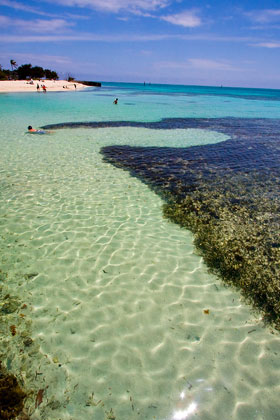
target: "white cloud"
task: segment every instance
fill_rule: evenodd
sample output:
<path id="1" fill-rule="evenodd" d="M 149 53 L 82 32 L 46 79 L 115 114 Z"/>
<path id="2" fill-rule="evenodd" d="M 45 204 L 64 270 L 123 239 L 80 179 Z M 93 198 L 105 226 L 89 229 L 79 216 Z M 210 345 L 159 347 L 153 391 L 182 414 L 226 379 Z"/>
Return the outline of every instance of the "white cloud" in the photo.
<path id="1" fill-rule="evenodd" d="M 63 56 L 46 55 L 32 54 L 18 54 L 20 55 L 22 60 L 26 61 L 26 57 L 28 57 L 28 61 L 33 61 L 37 63 L 39 62 L 42 65 L 49 65 L 50 61 L 52 64 L 67 64 L 67 65 L 72 63 L 72 61 L 70 58 Z M 18 57 L 17 60 L 19 61 Z"/>
<path id="2" fill-rule="evenodd" d="M 66 17 L 71 19 L 78 20 L 89 20 L 90 18 L 90 16 L 88 15 L 81 15 L 70 13 L 65 14 L 64 12 L 64 18 Z"/>
<path id="3" fill-rule="evenodd" d="M 127 17 L 118 17 L 117 20 L 124 21 L 125 22 L 129 21 L 129 18 Z"/>
<path id="4" fill-rule="evenodd" d="M 70 42 L 74 41 L 81 42 L 79 41 L 100 42 L 114 42 L 112 43 L 125 42 L 160 41 L 170 38 L 168 36 L 162 35 L 153 35 L 149 36 L 141 35 L 104 35 L 86 33 L 82 34 L 71 33 L 73 34 L 49 35 L 33 35 L 29 34 L 25 35 L 2 35 L 0 38 L 0 43 L 23 43 L 46 42 Z"/>
<path id="5" fill-rule="evenodd" d="M 226 37 L 207 34 L 167 34 L 169 33 L 161 34 L 139 34 L 135 33 L 133 34 L 129 33 L 125 34 L 109 34 L 87 33 L 78 33 L 72 32 L 67 34 L 33 35 L 29 34 L 21 35 L 1 35 L 0 39 L 0 43 L 15 42 L 23 43 L 27 42 L 58 42 L 79 41 L 106 42 L 142 42 L 171 40 L 198 41 L 224 42 L 251 43 L 263 42 L 261 41 L 263 40 L 250 37 Z M 0 17 L 0 25 L 1 23 L 1 15 Z"/>
<path id="6" fill-rule="evenodd" d="M 265 9 L 261 10 L 254 10 L 250 12 L 245 13 L 250 19 L 257 23 L 262 24 L 279 21 L 280 19 L 280 9 Z"/>
<path id="7" fill-rule="evenodd" d="M 280 48 L 280 42 L 259 42 L 261 43 L 251 44 L 254 46 L 259 47 L 270 48 L 268 49 Z"/>
<path id="8" fill-rule="evenodd" d="M 149 50 L 141 50 L 140 53 L 141 55 L 146 56 L 152 56 L 153 55 L 153 51 Z"/>
<path id="9" fill-rule="evenodd" d="M 197 16 L 197 10 L 187 10 L 180 13 L 171 15 L 163 16 L 160 19 L 176 25 L 193 28 L 194 27 L 200 26 L 202 23 L 201 18 Z"/>
<path id="10" fill-rule="evenodd" d="M 10 0 L 0 0 L 0 6 L 5 6 L 11 8 L 15 10 L 19 10 L 43 16 L 47 16 L 52 17 L 54 16 L 54 14 L 42 11 L 34 7 L 26 5 L 16 1 Z"/>
<path id="11" fill-rule="evenodd" d="M 9 17 L 3 16 L 0 15 L 0 26 L 2 27 L 9 26 L 11 23 L 11 19 L 7 18 Z"/>
<path id="12" fill-rule="evenodd" d="M 215 60 L 200 58 L 191 58 L 183 62 L 165 62 L 157 63 L 157 66 L 161 68 L 175 69 L 188 70 L 195 69 L 204 70 L 211 71 L 209 70 L 222 71 L 243 71 L 243 69 L 234 66 L 229 62 L 225 60 Z"/>
<path id="13" fill-rule="evenodd" d="M 44 32 L 50 33 L 54 32 L 56 33 L 62 31 L 69 28 L 69 27 L 73 26 L 73 23 L 62 19 L 52 19 L 48 20 L 38 19 L 28 21 L 23 19 L 12 19 L 8 17 L 4 16 L 0 16 L 0 25 L 3 27 L 7 27 L 12 28 L 16 30 L 22 30 L 30 32 L 36 32 L 41 33 L 39 32 L 46 33 Z"/>
<path id="14" fill-rule="evenodd" d="M 69 58 L 64 56 L 60 56 L 41 54 L 33 54 L 28 52 L 26 53 L 14 53 L 8 52 L 10 53 L 0 53 L 0 60 L 4 60 L 8 59 L 12 56 L 18 64 L 24 62 L 24 63 L 28 62 L 33 63 L 33 62 L 39 65 L 45 66 L 46 65 L 48 66 L 50 62 L 53 64 L 64 64 L 68 65 L 72 63 L 72 60 Z"/>
<path id="15" fill-rule="evenodd" d="M 38 12 L 37 9 L 34 8 L 30 6 L 20 3 L 16 1 L 8 0 L 0 0 L 0 5 L 3 6 L 9 7 L 14 9 L 19 10 L 30 12 Z"/>
<path id="16" fill-rule="evenodd" d="M 190 58 L 189 61 L 190 65 L 195 68 L 199 69 L 214 70 L 220 70 L 239 71 L 240 69 L 232 65 L 232 64 L 225 60 L 214 60 L 206 59 Z"/>
<path id="17" fill-rule="evenodd" d="M 26 26 L 25 24 L 21 22 L 21 26 L 31 31 L 36 32 L 43 32 L 43 33 L 47 32 L 49 33 L 54 32 L 56 33 L 60 31 L 64 31 L 64 30 L 69 28 L 69 27 L 73 26 L 73 23 L 66 21 L 62 19 L 58 19 L 44 20 L 38 19 L 31 22 L 26 23 Z"/>
<path id="18" fill-rule="evenodd" d="M 97 10 L 108 12 L 112 12 L 116 13 L 122 11 L 136 12 L 147 11 L 154 11 L 165 7 L 171 2 L 168 0 L 57 0 L 56 3 L 65 5 L 66 6 L 79 7 L 83 8 L 85 7 Z"/>
<path id="19" fill-rule="evenodd" d="M 11 0 L 0 0 L 0 6 L 5 6 L 11 8 L 15 10 L 19 10 L 30 13 L 48 17 L 52 17 L 56 18 L 60 16 L 57 14 L 51 13 L 44 11 L 42 11 L 34 7 Z M 65 15 L 65 12 L 63 16 L 63 17 L 67 16 L 72 19 L 89 19 L 89 16 L 85 16 L 76 14 L 73 14 L 69 13 Z"/>

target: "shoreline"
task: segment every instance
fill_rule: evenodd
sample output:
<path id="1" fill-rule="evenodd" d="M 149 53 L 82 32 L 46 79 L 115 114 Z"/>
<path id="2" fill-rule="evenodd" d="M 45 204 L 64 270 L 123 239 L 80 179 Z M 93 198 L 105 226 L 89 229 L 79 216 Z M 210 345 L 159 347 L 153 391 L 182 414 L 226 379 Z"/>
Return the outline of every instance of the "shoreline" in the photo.
<path id="1" fill-rule="evenodd" d="M 0 93 L 7 93 L 30 92 L 37 92 L 37 84 L 39 84 L 40 88 L 39 92 L 43 92 L 42 85 L 46 85 L 46 92 L 50 91 L 52 92 L 80 90 L 89 87 L 79 82 L 69 82 L 65 80 L 59 80 L 55 81 L 51 80 L 46 80 L 40 81 L 34 80 L 32 85 L 28 80 L 18 80 L 8 81 L 0 81 Z"/>

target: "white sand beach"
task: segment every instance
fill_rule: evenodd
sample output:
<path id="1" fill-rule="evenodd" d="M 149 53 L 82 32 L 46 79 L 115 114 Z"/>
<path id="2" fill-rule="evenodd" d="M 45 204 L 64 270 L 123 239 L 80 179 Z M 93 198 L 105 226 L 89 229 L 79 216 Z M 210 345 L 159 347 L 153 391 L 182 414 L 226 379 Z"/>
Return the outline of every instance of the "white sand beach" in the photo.
<path id="1" fill-rule="evenodd" d="M 43 91 L 42 85 L 45 85 L 47 91 L 65 91 L 69 90 L 82 89 L 87 87 L 81 83 L 73 82 L 69 82 L 65 80 L 46 80 L 40 81 L 34 80 L 32 85 L 28 80 L 14 80 L 12 81 L 0 81 L 0 93 L 3 92 L 36 92 L 38 83 L 40 87 L 40 91 Z M 76 89 L 75 87 L 76 84 Z"/>

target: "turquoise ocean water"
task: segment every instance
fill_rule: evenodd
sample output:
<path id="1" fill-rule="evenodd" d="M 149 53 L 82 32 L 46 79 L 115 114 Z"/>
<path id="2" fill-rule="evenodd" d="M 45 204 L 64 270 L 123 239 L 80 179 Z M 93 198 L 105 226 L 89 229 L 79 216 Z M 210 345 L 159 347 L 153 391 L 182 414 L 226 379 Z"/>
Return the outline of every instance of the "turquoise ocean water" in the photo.
<path id="1" fill-rule="evenodd" d="M 0 94 L 0 200 L 0 230 L 1 330 L 0 350 L 2 365 L 17 377 L 27 391 L 26 410 L 31 419 L 135 420 L 236 419 L 277 420 L 279 416 L 280 339 L 277 333 L 263 324 L 260 316 L 241 300 L 238 292 L 224 286 L 219 278 L 211 274 L 194 248 L 192 234 L 162 217 L 162 199 L 137 178 L 103 160 L 101 148 L 114 145 L 185 148 L 200 145 L 218 144 L 231 138 L 228 134 L 205 128 L 180 128 L 171 122 L 166 130 L 138 124 L 114 126 L 113 122 L 159 122 L 163 119 L 213 118 L 263 119 L 280 120 L 280 90 L 187 86 L 103 83 L 101 88 L 89 88 L 74 92 Z M 99 128 L 66 126 L 46 135 L 27 134 L 27 126 L 40 127 L 48 124 L 103 122 Z M 43 397 L 40 405 L 36 399 L 39 391 Z M 115 97 L 119 98 L 118 106 L 112 104 Z"/>

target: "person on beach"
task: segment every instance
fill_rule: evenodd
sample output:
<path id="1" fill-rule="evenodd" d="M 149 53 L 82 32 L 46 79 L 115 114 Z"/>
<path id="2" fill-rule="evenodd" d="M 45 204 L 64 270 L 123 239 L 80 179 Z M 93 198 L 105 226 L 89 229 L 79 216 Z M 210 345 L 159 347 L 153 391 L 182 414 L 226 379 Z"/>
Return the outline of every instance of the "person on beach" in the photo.
<path id="1" fill-rule="evenodd" d="M 37 91 L 40 91 L 40 87 L 38 83 L 37 84 Z"/>
<path id="2" fill-rule="evenodd" d="M 116 104 L 118 104 L 118 98 L 116 98 L 113 103 Z"/>
<path id="3" fill-rule="evenodd" d="M 42 88 L 44 92 L 48 91 L 46 90 L 46 86 L 44 85 L 42 85 Z"/>

